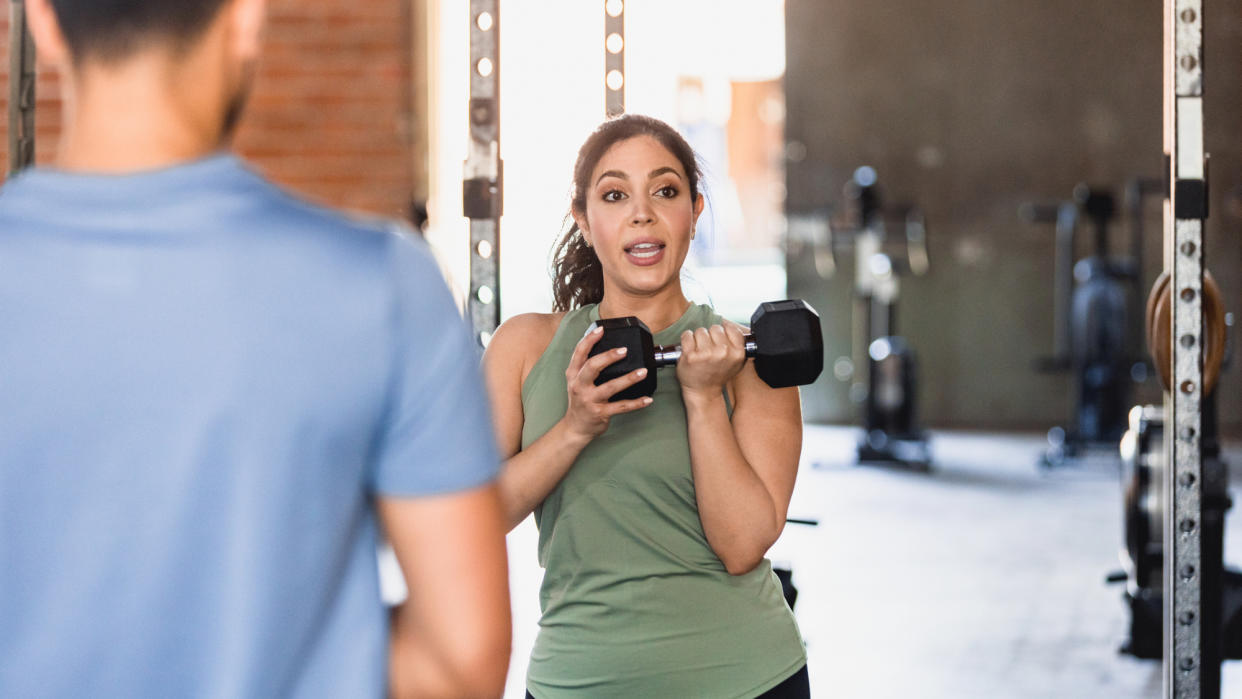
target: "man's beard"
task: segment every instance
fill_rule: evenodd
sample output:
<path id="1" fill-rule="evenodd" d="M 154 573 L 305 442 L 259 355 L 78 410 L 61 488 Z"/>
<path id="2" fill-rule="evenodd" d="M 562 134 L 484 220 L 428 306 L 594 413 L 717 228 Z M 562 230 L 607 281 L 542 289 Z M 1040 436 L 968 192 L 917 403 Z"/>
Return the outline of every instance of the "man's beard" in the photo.
<path id="1" fill-rule="evenodd" d="M 221 145 L 229 144 L 234 136 L 249 97 L 256 69 L 255 61 L 249 61 L 242 68 L 242 76 L 238 88 L 230 98 L 224 112 L 220 134 L 220 141 Z"/>

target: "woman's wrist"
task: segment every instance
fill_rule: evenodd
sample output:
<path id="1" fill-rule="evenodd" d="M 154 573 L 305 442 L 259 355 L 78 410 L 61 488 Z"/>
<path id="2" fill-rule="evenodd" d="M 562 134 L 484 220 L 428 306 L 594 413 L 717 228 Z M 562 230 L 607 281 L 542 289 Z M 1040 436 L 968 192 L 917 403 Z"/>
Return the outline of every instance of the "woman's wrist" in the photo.
<path id="1" fill-rule="evenodd" d="M 723 387 L 693 388 L 682 385 L 682 397 L 688 411 L 695 410 L 708 410 L 717 406 L 724 407 Z"/>
<path id="2" fill-rule="evenodd" d="M 595 435 L 585 433 L 575 429 L 569 421 L 567 415 L 560 420 L 553 429 L 558 433 L 557 438 L 565 447 L 575 452 L 579 452 L 583 449 L 594 439 Z"/>

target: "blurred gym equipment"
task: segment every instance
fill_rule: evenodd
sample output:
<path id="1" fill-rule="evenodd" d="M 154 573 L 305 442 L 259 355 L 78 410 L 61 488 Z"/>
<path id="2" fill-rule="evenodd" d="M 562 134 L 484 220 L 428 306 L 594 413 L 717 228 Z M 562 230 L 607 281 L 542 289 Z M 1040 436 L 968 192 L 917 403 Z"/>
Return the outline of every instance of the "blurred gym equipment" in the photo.
<path id="1" fill-rule="evenodd" d="M 1028 222 L 1055 224 L 1056 236 L 1054 278 L 1054 355 L 1035 362 L 1040 371 L 1072 372 L 1074 402 L 1070 424 L 1049 430 L 1049 448 L 1039 462 L 1045 466 L 1063 465 L 1094 446 L 1113 450 L 1125 428 L 1133 381 L 1147 376 L 1133 325 L 1142 285 L 1141 240 L 1130 240 L 1131 258 L 1110 257 L 1109 228 L 1117 210 L 1112 194 L 1080 184 L 1074 188 L 1072 199 L 1056 205 L 1025 204 L 1018 214 Z M 1092 255 L 1073 263 L 1080 219 L 1089 219 L 1094 233 Z M 1141 188 L 1138 203 L 1130 206 L 1141 219 Z M 1130 230 L 1137 235 L 1141 230 L 1141 221 Z"/>
<path id="2" fill-rule="evenodd" d="M 1129 429 L 1121 440 L 1124 539 L 1120 554 L 1123 570 L 1109 575 L 1110 582 L 1126 582 L 1123 598 L 1130 613 L 1129 633 L 1120 651 L 1144 659 L 1161 659 L 1163 652 L 1163 524 L 1165 517 L 1163 490 L 1166 450 L 1163 409 L 1157 406 L 1135 406 L 1129 414 Z M 1233 504 L 1228 492 L 1228 466 L 1222 459 L 1216 433 L 1215 397 L 1210 395 L 1204 409 L 1203 466 L 1202 566 L 1202 661 L 1206 672 L 1215 675 L 1204 686 L 1219 685 L 1219 663 L 1227 659 L 1242 659 L 1242 573 L 1225 567 L 1223 553 L 1225 516 Z"/>
<path id="3" fill-rule="evenodd" d="M 1200 612 L 1184 611 L 1199 617 L 1202 625 L 1201 652 L 1203 696 L 1219 696 L 1220 664 L 1225 659 L 1242 659 L 1242 573 L 1224 567 L 1224 528 L 1226 514 L 1233 504 L 1228 492 L 1229 472 L 1218 442 L 1217 396 L 1213 390 L 1228 359 L 1227 342 L 1232 319 L 1224 310 L 1219 289 L 1211 274 L 1204 270 L 1202 299 L 1203 319 L 1203 378 L 1201 504 Z M 1124 542 L 1121 552 L 1122 570 L 1109 576 L 1110 581 L 1127 583 L 1123 597 L 1131 616 L 1129 635 L 1121 651 L 1143 659 L 1162 659 L 1164 648 L 1164 523 L 1166 519 L 1165 481 L 1168 450 L 1163 409 L 1157 406 L 1135 406 L 1129 414 L 1129 429 L 1121 440 Z M 1169 333 L 1171 297 L 1168 273 L 1156 280 L 1146 306 L 1147 342 L 1161 383 L 1167 393 L 1172 387 L 1173 340 Z M 1196 528 L 1194 520 L 1186 518 L 1179 525 L 1179 534 L 1192 534 Z M 1178 476 L 1178 485 L 1183 487 L 1196 478 L 1188 471 Z"/>
<path id="4" fill-rule="evenodd" d="M 863 405 L 863 433 L 857 449 L 858 462 L 901 466 L 923 471 L 930 469 L 931 458 L 927 436 L 917 425 L 917 363 L 913 349 L 904 337 L 897 334 L 896 322 L 900 275 L 925 275 L 930 268 L 926 226 L 921 211 L 912 206 L 883 208 L 875 169 L 865 166 L 858 168 L 845 188 L 848 218 L 839 225 L 828 222 L 826 238 L 814 251 L 817 272 L 824 278 L 834 275 L 838 266 L 838 248 L 853 248 L 855 263 L 855 276 L 852 331 L 852 357 L 838 359 L 833 371 L 841 380 L 850 382 L 850 399 Z M 901 232 L 899 236 L 888 236 L 890 227 Z M 867 366 L 865 374 L 858 367 Z"/>

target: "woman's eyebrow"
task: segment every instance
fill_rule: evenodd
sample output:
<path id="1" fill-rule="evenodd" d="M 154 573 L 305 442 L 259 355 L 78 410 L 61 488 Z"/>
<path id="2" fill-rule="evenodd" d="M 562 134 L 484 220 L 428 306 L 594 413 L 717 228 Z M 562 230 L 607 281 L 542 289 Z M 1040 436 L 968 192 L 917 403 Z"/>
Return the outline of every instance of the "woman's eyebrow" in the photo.
<path id="1" fill-rule="evenodd" d="M 648 178 L 653 179 L 663 174 L 670 173 L 682 180 L 683 179 L 680 173 L 674 167 L 665 166 L 654 170 L 649 173 Z M 602 173 L 596 182 L 596 184 L 608 177 L 614 177 L 628 181 L 628 177 L 624 172 L 616 170 L 610 170 Z"/>
<path id="2" fill-rule="evenodd" d="M 623 172 L 615 170 L 609 170 L 601 174 L 596 183 L 597 184 L 604 179 L 611 176 L 628 181 L 628 176 Z"/>

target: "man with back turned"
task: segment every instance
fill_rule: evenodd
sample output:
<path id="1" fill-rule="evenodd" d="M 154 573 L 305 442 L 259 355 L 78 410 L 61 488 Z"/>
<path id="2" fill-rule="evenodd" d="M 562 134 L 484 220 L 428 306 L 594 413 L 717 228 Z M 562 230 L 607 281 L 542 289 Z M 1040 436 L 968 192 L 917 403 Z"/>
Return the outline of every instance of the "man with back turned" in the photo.
<path id="1" fill-rule="evenodd" d="M 64 94 L 63 131 L 55 166 L 24 171 L 0 189 L 0 697 L 259 697 L 496 696 L 503 687 L 509 652 L 509 612 L 503 532 L 493 481 L 498 462 L 471 339 L 424 243 L 391 227 L 354 221 L 284 194 L 227 150 L 249 84 L 264 22 L 264 0 L 27 0 L 29 24 L 43 61 L 59 66 Z M 410 598 L 391 615 L 379 598 L 376 547 L 381 535 L 391 542 L 406 578 Z"/>

